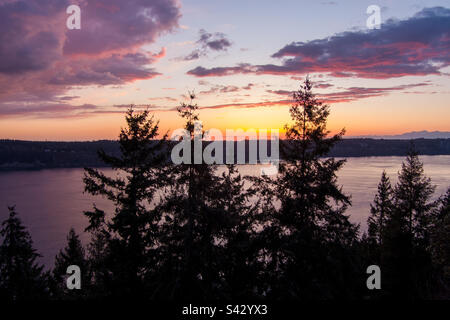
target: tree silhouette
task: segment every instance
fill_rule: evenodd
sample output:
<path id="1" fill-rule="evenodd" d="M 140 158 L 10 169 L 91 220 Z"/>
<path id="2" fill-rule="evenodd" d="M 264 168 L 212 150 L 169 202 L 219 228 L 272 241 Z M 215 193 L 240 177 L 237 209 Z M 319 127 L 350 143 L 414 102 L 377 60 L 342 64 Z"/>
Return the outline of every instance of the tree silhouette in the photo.
<path id="1" fill-rule="evenodd" d="M 378 190 L 373 202 L 370 206 L 370 215 L 368 219 L 368 228 L 369 238 L 380 246 L 382 243 L 382 239 L 386 223 L 392 213 L 393 207 L 393 190 L 388 176 L 387 176 L 385 171 L 383 171 L 380 181 L 378 185 Z"/>
<path id="2" fill-rule="evenodd" d="M 257 242 L 257 234 L 258 222 L 255 215 L 258 202 L 252 203 L 251 198 L 255 198 L 255 193 L 252 189 L 247 190 L 245 186 L 246 179 L 241 177 L 234 165 L 227 165 L 226 171 L 222 175 L 216 190 L 217 198 L 215 206 L 223 211 L 224 219 L 223 233 L 217 239 L 223 242 L 223 250 L 220 263 L 224 281 L 224 295 L 226 298 L 239 299 L 259 296 L 254 292 L 258 287 L 259 280 L 263 277 L 261 263 L 257 260 L 259 246 Z"/>
<path id="3" fill-rule="evenodd" d="M 431 200 L 435 187 L 431 184 L 431 180 L 425 176 L 422 163 L 419 159 L 418 154 L 412 146 L 405 160 L 402 164 L 402 168 L 398 175 L 398 182 L 394 189 L 394 209 L 386 224 L 385 232 L 383 236 L 386 240 L 381 249 L 387 296 L 406 299 L 429 298 L 432 294 L 432 265 L 429 247 L 434 204 Z"/>
<path id="4" fill-rule="evenodd" d="M 104 229 L 93 231 L 91 231 L 91 240 L 87 247 L 87 258 L 89 266 L 90 284 L 90 289 L 88 294 L 90 299 L 101 299 L 112 295 L 110 289 L 113 285 L 114 278 L 111 275 L 110 258 L 112 253 L 109 247 L 109 243 L 111 239 L 111 235 Z"/>
<path id="5" fill-rule="evenodd" d="M 114 296 L 124 296 L 131 298 L 145 295 L 145 279 L 151 276 L 155 266 L 153 249 L 157 240 L 155 236 L 160 218 L 148 205 L 157 198 L 157 191 L 161 186 L 161 177 L 166 155 L 165 145 L 166 135 L 161 139 L 157 140 L 159 126 L 147 111 L 135 114 L 131 107 L 126 114 L 127 127 L 122 129 L 119 138 L 121 157 L 110 156 L 101 150 L 98 154 L 104 163 L 111 166 L 117 176 L 110 176 L 96 169 L 86 168 L 84 177 L 85 191 L 93 195 L 101 195 L 112 201 L 115 205 L 115 211 L 109 220 L 104 211 L 94 207 L 94 211 L 84 212 L 90 221 L 89 230 L 96 234 L 97 241 L 102 234 L 102 239 L 106 241 L 107 257 L 102 257 L 108 271 L 101 274 L 103 284 L 110 286 L 107 291 Z"/>
<path id="6" fill-rule="evenodd" d="M 79 238 L 74 229 L 71 228 L 67 237 L 67 246 L 62 250 L 58 254 L 55 258 L 55 265 L 53 271 L 53 279 L 55 283 L 56 298 L 61 299 L 75 299 L 86 298 L 90 285 L 90 272 L 88 262 L 85 255 L 85 251 Z M 66 280 L 68 276 L 66 272 L 69 265 L 75 265 L 79 267 L 81 272 L 81 282 L 82 290 L 71 290 L 67 289 Z"/>
<path id="7" fill-rule="evenodd" d="M 247 272 L 246 257 L 239 256 L 239 264 L 233 270 L 229 268 L 231 259 L 235 261 L 240 252 L 231 248 L 236 248 L 248 240 L 246 236 L 248 225 L 243 217 L 248 211 L 245 194 L 242 186 L 241 177 L 237 175 L 233 166 L 228 166 L 227 171 L 222 176 L 216 175 L 217 165 L 204 163 L 195 163 L 195 154 L 191 151 L 190 162 L 171 166 L 168 186 L 165 197 L 158 209 L 166 222 L 162 224 L 161 241 L 159 249 L 161 260 L 161 271 L 155 279 L 155 297 L 167 299 L 184 299 L 188 297 L 201 300 L 207 300 L 231 297 L 240 294 L 234 292 L 233 286 L 237 272 Z M 185 137 L 190 145 L 191 150 L 195 150 L 195 138 L 202 140 L 205 133 L 196 128 L 196 123 L 199 119 L 198 106 L 193 102 L 195 95 L 191 94 L 191 103 L 182 103 L 178 110 L 179 114 L 185 121 Z M 247 287 L 240 287 L 237 291 L 247 290 Z M 250 219 L 250 215 L 245 218 Z"/>
<path id="8" fill-rule="evenodd" d="M 266 292 L 270 297 L 278 298 L 329 298 L 349 294 L 354 278 L 351 248 L 357 240 L 357 227 L 350 223 L 344 213 L 351 201 L 337 184 L 337 172 L 343 165 L 346 160 L 323 159 L 335 143 L 341 139 L 344 130 L 328 139 L 329 131 L 325 128 L 330 106 L 322 104 L 313 94 L 311 81 L 307 78 L 297 91 L 293 93 L 294 103 L 290 110 L 292 125 L 286 125 L 286 141 L 281 144 L 281 152 L 284 161 L 280 165 L 279 174 L 276 179 L 265 177 L 257 179 L 256 187 L 261 190 L 260 198 L 269 198 L 264 201 L 262 215 L 266 216 L 265 227 L 260 235 L 265 247 L 261 252 L 269 274 Z M 269 205 L 279 202 L 279 208 Z"/>
<path id="9" fill-rule="evenodd" d="M 4 300 L 29 300 L 44 299 L 48 297 L 48 274 L 43 272 L 43 266 L 37 263 L 36 259 L 40 256 L 33 247 L 33 243 L 30 235 L 18 217 L 14 207 L 9 207 L 9 217 L 1 224 L 0 235 L 3 239 L 0 249 L 0 297 Z"/>
<path id="10" fill-rule="evenodd" d="M 395 254 L 388 255 L 394 251 L 390 249 L 388 253 L 381 251 L 396 243 L 401 243 L 402 238 L 399 232 L 396 217 L 393 217 L 394 211 L 394 192 L 389 178 L 384 170 L 383 170 L 376 194 L 373 201 L 370 205 L 370 214 L 367 220 L 368 234 L 364 233 L 360 243 L 360 255 L 364 266 L 375 265 L 381 266 L 383 273 L 383 283 L 386 283 L 385 270 L 385 259 L 393 261 L 399 257 Z M 385 293 L 378 290 L 372 290 L 366 293 L 373 299 L 383 298 Z M 392 223 L 389 225 L 390 237 L 395 235 L 399 238 L 389 238 L 386 246 L 385 241 L 387 231 L 387 227 L 390 220 Z M 404 255 L 404 252 L 399 253 Z"/>
<path id="11" fill-rule="evenodd" d="M 431 184 L 431 179 L 425 176 L 422 162 L 419 160 L 418 153 L 412 147 L 407 156 L 406 161 L 402 163 L 402 168 L 398 176 L 399 181 L 394 190 L 395 194 L 395 207 L 402 213 L 407 225 L 407 229 L 413 240 L 422 241 L 427 245 L 429 238 L 429 231 L 431 220 L 431 211 L 433 208 L 433 203 L 431 197 L 436 187 Z"/>
<path id="12" fill-rule="evenodd" d="M 387 220 L 383 236 L 383 240 L 381 248 L 381 268 L 383 276 L 383 292 L 385 297 L 392 299 L 407 299 L 411 298 L 412 285 L 411 284 L 412 280 L 411 263 L 413 262 L 412 255 L 412 248 L 410 235 L 405 227 L 405 221 L 402 213 L 398 210 L 394 210 L 392 214 Z"/>
<path id="13" fill-rule="evenodd" d="M 434 264 L 436 277 L 436 294 L 438 298 L 445 299 L 450 299 L 450 188 L 448 188 L 446 193 L 437 201 L 438 203 L 432 225 L 431 244 L 431 249 L 432 259 Z"/>

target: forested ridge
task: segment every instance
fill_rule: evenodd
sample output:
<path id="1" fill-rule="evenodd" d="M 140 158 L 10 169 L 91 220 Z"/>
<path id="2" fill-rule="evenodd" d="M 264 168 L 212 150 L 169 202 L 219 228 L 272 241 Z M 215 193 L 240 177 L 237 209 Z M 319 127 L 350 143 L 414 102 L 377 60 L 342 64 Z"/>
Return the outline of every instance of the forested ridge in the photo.
<path id="1" fill-rule="evenodd" d="M 120 146 L 118 141 L 106 140 L 79 142 L 64 142 L 8 140 L 0 140 L 0 170 L 46 169 L 51 168 L 68 168 L 101 167 L 108 166 L 97 157 L 97 151 L 101 149 L 115 156 L 120 156 Z M 359 139 L 342 139 L 335 144 L 326 156 L 335 157 L 355 157 L 378 156 L 405 156 L 410 146 L 410 141 L 413 141 L 417 152 L 421 155 L 450 155 L 450 139 L 436 139 L 390 140 L 363 138 Z M 248 141 L 246 141 L 246 159 L 248 159 Z M 224 159 L 226 153 L 224 142 Z M 164 143 L 170 144 L 172 142 L 166 141 Z M 205 141 L 204 146 L 210 143 Z"/>

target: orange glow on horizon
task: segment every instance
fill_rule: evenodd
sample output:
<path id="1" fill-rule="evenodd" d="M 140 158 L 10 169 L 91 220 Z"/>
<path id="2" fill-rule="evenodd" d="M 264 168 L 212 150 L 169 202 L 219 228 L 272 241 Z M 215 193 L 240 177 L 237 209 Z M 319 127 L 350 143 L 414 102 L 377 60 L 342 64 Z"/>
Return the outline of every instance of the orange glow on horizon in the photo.
<path id="1" fill-rule="evenodd" d="M 328 129 L 333 134 L 339 132 L 342 128 L 346 128 L 346 136 L 401 134 L 405 132 L 425 130 L 432 131 L 446 131 L 450 129 L 447 121 L 450 117 L 450 109 L 435 104 L 413 113 L 409 112 L 412 103 L 418 105 L 426 102 L 426 96 L 421 99 L 417 98 L 413 102 L 407 97 L 402 96 L 393 106 L 387 102 L 386 98 L 381 97 L 368 99 L 351 103 L 343 103 L 332 105 L 330 115 L 328 119 Z M 120 128 L 125 126 L 125 110 L 121 113 L 111 113 L 95 114 L 88 117 L 72 118 L 64 118 L 8 117 L 0 118 L 0 139 L 6 139 L 67 141 L 78 141 L 108 139 L 113 140 L 117 139 L 120 132 Z M 290 122 L 289 107 L 285 105 L 247 108 L 234 107 L 203 109 L 199 109 L 204 131 L 213 128 L 221 130 L 225 136 L 225 129 L 241 129 L 245 131 L 252 129 L 279 129 L 280 138 L 284 138 L 284 125 Z M 160 121 L 160 134 L 169 133 L 178 128 L 183 128 L 184 124 L 176 111 L 153 111 L 156 120 Z M 373 107 L 378 105 L 383 107 Z"/>

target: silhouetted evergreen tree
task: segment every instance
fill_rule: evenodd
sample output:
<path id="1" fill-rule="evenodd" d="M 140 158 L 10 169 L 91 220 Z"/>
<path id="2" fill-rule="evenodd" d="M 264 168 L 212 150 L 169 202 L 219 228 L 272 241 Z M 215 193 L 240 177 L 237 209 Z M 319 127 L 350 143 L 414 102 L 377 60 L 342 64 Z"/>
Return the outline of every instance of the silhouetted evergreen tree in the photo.
<path id="1" fill-rule="evenodd" d="M 433 203 L 431 197 L 436 187 L 431 184 L 431 179 L 424 175 L 423 165 L 419 159 L 417 152 L 412 147 L 407 156 L 406 161 L 402 163 L 402 168 L 398 176 L 399 181 L 394 190 L 395 194 L 395 206 L 403 215 L 409 232 L 413 240 L 422 242 L 427 247 L 429 240 L 429 231 L 431 220 L 431 214 L 433 207 Z"/>
<path id="2" fill-rule="evenodd" d="M 14 207 L 9 207 L 9 218 L 4 221 L 1 226 L 0 233 L 3 241 L 0 247 L 0 298 L 3 300 L 37 300 L 47 298 L 49 294 L 48 289 L 49 279 L 48 274 L 43 272 L 43 266 L 39 264 L 36 260 L 40 256 L 33 247 L 33 243 L 30 235 L 18 217 Z"/>
<path id="3" fill-rule="evenodd" d="M 381 265 L 380 265 L 382 276 L 382 293 L 384 297 L 395 299 L 411 299 L 412 281 L 413 277 L 411 269 L 411 264 L 413 263 L 412 254 L 413 249 L 410 235 L 406 226 L 403 214 L 398 210 L 394 210 L 391 215 L 387 220 L 383 236 L 383 240 L 381 248 Z"/>
<path id="4" fill-rule="evenodd" d="M 382 250 L 385 240 L 387 224 L 393 218 L 394 204 L 394 193 L 391 185 L 390 180 L 385 171 L 383 171 L 382 174 L 373 203 L 370 204 L 370 214 L 367 222 L 368 230 L 368 234 L 364 233 L 360 243 L 360 252 L 359 254 L 363 262 L 363 268 L 372 265 L 384 266 Z M 384 295 L 384 291 L 374 290 L 366 291 L 366 297 L 370 297 L 371 299 L 382 298 Z M 388 245 L 392 241 L 396 242 L 396 239 L 388 239 Z M 394 259 L 398 257 L 388 257 L 388 259 Z M 383 284 L 384 282 L 384 272 L 383 274 Z"/>
<path id="5" fill-rule="evenodd" d="M 392 213 L 393 207 L 393 190 L 388 176 L 387 176 L 385 171 L 383 171 L 381 179 L 378 185 L 378 190 L 373 202 L 370 206 L 370 215 L 368 219 L 368 234 L 370 239 L 374 242 L 381 246 L 382 242 L 382 238 L 386 223 Z"/>
<path id="6" fill-rule="evenodd" d="M 161 186 L 161 173 L 166 155 L 165 144 L 166 136 L 156 141 L 158 134 L 158 123 L 150 116 L 148 111 L 135 114 L 131 107 L 126 115 L 127 127 L 122 129 L 119 138 L 121 157 L 110 156 L 100 150 L 99 155 L 104 163 L 111 166 L 115 175 L 108 175 L 95 169 L 86 168 L 84 177 L 85 191 L 93 195 L 103 195 L 115 204 L 115 212 L 110 216 L 106 216 L 104 211 L 94 207 L 93 211 L 84 213 L 90 220 L 89 230 L 97 236 L 94 240 L 98 241 L 100 234 L 106 248 L 103 253 L 108 254 L 101 259 L 105 263 L 103 272 L 97 274 L 102 280 L 102 285 L 106 285 L 105 291 L 114 296 L 135 297 L 145 297 L 148 290 L 145 286 L 146 278 L 150 277 L 154 271 L 155 264 L 153 251 L 157 241 L 156 234 L 160 218 L 148 205 L 157 200 L 156 193 Z M 99 246 L 97 242 L 93 247 Z"/>
<path id="7" fill-rule="evenodd" d="M 262 214 L 266 216 L 265 227 L 260 235 L 265 247 L 261 252 L 261 259 L 266 262 L 267 277 L 268 281 L 266 293 L 269 297 L 277 299 L 288 298 L 303 299 L 348 297 L 354 295 L 355 273 L 356 263 L 354 259 L 353 246 L 357 240 L 358 227 L 349 222 L 348 218 L 344 213 L 351 201 L 337 184 L 337 172 L 343 165 L 346 160 L 324 159 L 334 144 L 342 138 L 344 130 L 328 139 L 326 123 L 329 112 L 329 106 L 323 104 L 314 97 L 311 80 L 306 79 L 303 85 L 293 94 L 294 104 L 290 109 L 293 124 L 286 127 L 286 141 L 280 145 L 284 161 L 280 163 L 279 174 L 276 179 L 265 177 L 255 185 L 262 190 L 261 197 L 267 197 Z M 270 209 L 270 203 L 278 203 L 280 207 Z"/>
<path id="8" fill-rule="evenodd" d="M 85 251 L 79 237 L 73 228 L 71 228 L 67 237 L 67 246 L 62 250 L 58 254 L 55 258 L 55 265 L 53 271 L 53 281 L 55 282 L 56 298 L 61 299 L 76 299 L 85 298 L 88 296 L 88 292 L 90 288 L 90 271 L 88 262 L 85 256 Z M 81 289 L 75 289 L 69 290 L 66 284 L 66 280 L 69 275 L 67 273 L 67 268 L 71 265 L 75 265 L 79 267 L 81 272 Z"/>
<path id="9" fill-rule="evenodd" d="M 91 231 L 91 240 L 87 247 L 87 258 L 89 266 L 89 272 L 91 283 L 91 287 L 88 294 L 90 298 L 95 299 L 105 297 L 111 294 L 110 289 L 113 285 L 111 282 L 115 280 L 111 277 L 109 264 L 111 254 L 112 254 L 108 245 L 111 239 L 111 235 L 104 229 Z"/>
<path id="10" fill-rule="evenodd" d="M 244 186 L 246 181 L 238 172 L 234 165 L 227 165 L 227 168 L 220 178 L 219 185 L 215 191 L 217 194 L 217 207 L 222 209 L 226 217 L 223 234 L 216 239 L 223 243 L 224 250 L 223 250 L 221 263 L 224 281 L 224 287 L 225 297 L 236 299 L 244 299 L 258 296 L 257 290 L 259 281 L 263 279 L 264 276 L 261 262 L 258 259 L 258 252 L 259 246 L 257 242 L 257 234 L 258 222 L 255 216 L 258 201 L 255 201 L 255 194 L 252 189 L 248 190 Z"/>
<path id="11" fill-rule="evenodd" d="M 236 273 L 248 274 L 247 257 L 241 256 L 246 249 L 242 247 L 248 239 L 246 232 L 249 225 L 241 217 L 248 212 L 245 202 L 246 195 L 243 191 L 240 176 L 236 176 L 233 166 L 228 167 L 228 172 L 221 177 L 216 174 L 217 165 L 195 162 L 195 138 L 202 140 L 205 134 L 194 125 L 199 119 L 197 105 L 192 102 L 195 96 L 191 93 L 191 103 L 183 103 L 178 109 L 180 116 L 186 120 L 185 129 L 185 136 L 191 149 L 190 162 L 171 166 L 170 181 L 163 203 L 159 207 L 166 223 L 162 224 L 160 252 L 161 262 L 160 271 L 155 279 L 155 297 L 166 299 L 192 299 L 207 300 L 231 297 L 240 294 L 233 291 L 246 291 L 250 289 L 241 283 L 238 289 L 233 287 L 236 282 Z M 229 269 L 231 261 L 240 260 L 233 270 Z"/>
<path id="12" fill-rule="evenodd" d="M 434 268 L 436 284 L 435 297 L 439 298 L 450 299 L 450 187 L 445 194 L 438 201 L 438 205 L 435 211 L 435 215 L 433 219 L 431 238 L 431 251 Z"/>
<path id="13" fill-rule="evenodd" d="M 433 290 L 432 268 L 431 257 L 429 250 L 433 207 L 434 203 L 430 200 L 435 188 L 431 183 L 431 180 L 424 175 L 423 165 L 419 160 L 417 152 L 411 148 L 398 176 L 399 180 L 394 189 L 394 208 L 391 218 L 387 220 L 386 229 L 383 238 L 387 240 L 382 247 L 382 270 L 384 270 L 385 287 L 387 296 L 405 299 L 430 298 Z"/>

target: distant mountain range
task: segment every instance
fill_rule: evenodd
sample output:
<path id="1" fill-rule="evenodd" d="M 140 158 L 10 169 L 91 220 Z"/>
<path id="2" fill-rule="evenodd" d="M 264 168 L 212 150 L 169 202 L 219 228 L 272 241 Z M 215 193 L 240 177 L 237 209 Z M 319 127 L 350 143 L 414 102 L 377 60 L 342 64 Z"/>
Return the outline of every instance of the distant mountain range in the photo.
<path id="1" fill-rule="evenodd" d="M 378 135 L 356 136 L 348 136 L 344 138 L 350 138 L 354 139 L 361 138 L 384 139 L 418 139 L 422 138 L 427 139 L 446 139 L 450 138 L 450 132 L 446 131 L 429 131 L 426 130 L 422 131 L 414 131 L 396 135 Z"/>

